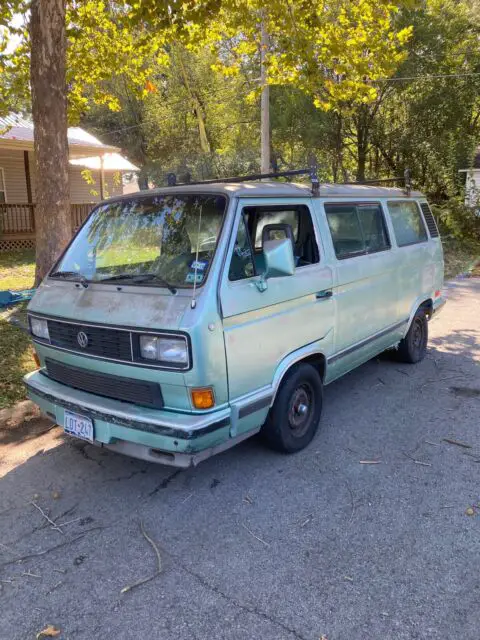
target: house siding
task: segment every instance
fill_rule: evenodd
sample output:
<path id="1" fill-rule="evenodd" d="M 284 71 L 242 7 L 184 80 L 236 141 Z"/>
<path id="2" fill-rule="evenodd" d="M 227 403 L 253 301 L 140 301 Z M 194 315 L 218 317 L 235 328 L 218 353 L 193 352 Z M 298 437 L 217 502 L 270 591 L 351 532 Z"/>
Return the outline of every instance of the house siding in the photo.
<path id="1" fill-rule="evenodd" d="M 24 156 L 22 150 L 0 149 L 0 166 L 3 170 L 4 174 L 6 191 L 6 199 L 7 203 L 28 203 L 26 182 L 24 166 Z M 30 167 L 32 172 L 32 163 Z"/>
<path id="2" fill-rule="evenodd" d="M 83 168 L 79 166 L 70 165 L 69 169 L 70 193 L 71 203 L 97 202 L 101 200 L 100 193 L 100 171 L 90 170 L 90 174 L 95 183 L 89 185 L 82 175 Z M 120 177 L 120 184 L 115 184 L 116 181 L 115 176 L 118 172 L 107 171 L 104 175 L 104 196 L 105 198 L 117 195 L 122 195 L 123 191 L 122 187 L 121 174 Z"/>
<path id="3" fill-rule="evenodd" d="M 465 195 L 465 204 L 468 206 L 476 206 L 478 202 L 480 194 L 480 169 L 475 169 L 475 168 L 468 171 L 466 176 Z"/>
<path id="4" fill-rule="evenodd" d="M 23 150 L 0 149 L 0 166 L 4 173 L 7 203 L 22 204 L 28 202 Z M 89 185 L 81 175 L 82 168 L 77 166 L 69 165 L 70 197 L 71 203 L 76 204 L 100 201 L 100 171 L 91 171 L 95 184 Z M 123 194 L 122 181 L 118 186 L 115 176 L 118 172 L 105 172 L 105 197 Z M 36 181 L 33 152 L 29 151 L 29 160 L 32 194 L 32 201 L 36 202 Z M 97 191 L 98 195 L 92 195 L 91 190 Z"/>

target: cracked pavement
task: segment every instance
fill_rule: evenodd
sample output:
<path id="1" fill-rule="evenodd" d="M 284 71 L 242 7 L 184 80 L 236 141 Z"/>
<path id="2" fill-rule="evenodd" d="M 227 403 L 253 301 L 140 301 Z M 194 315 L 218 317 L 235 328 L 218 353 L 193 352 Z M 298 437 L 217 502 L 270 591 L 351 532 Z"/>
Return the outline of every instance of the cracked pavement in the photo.
<path id="1" fill-rule="evenodd" d="M 480 582 L 477 559 L 480 549 L 480 429 L 480 278 L 449 282 L 449 302 L 442 314 L 430 324 L 430 343 L 427 360 L 413 367 L 381 357 L 368 363 L 326 388 L 322 425 L 309 449 L 289 457 L 266 450 L 256 437 L 192 469 L 179 470 L 133 460 L 63 437 L 62 430 L 34 417 L 15 430 L 0 427 L 0 640 L 29 639 L 50 623 L 61 630 L 61 639 L 124 638 L 263 640 L 343 640 L 478 639 Z M 152 580 L 122 595 L 121 590 L 156 572 L 155 551 L 140 531 L 140 521 L 160 552 L 163 572 Z M 42 509 L 61 531 L 53 527 L 32 502 Z M 380 460 L 380 465 L 359 464 L 361 460 Z M 444 438 L 467 444 L 470 448 L 444 442 Z M 464 513 L 471 506 L 474 516 Z"/>

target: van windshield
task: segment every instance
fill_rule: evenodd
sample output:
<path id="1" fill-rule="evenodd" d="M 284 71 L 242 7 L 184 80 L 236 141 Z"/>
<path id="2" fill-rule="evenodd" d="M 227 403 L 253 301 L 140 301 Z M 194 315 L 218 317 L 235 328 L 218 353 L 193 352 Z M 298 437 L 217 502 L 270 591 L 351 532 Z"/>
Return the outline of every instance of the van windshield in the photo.
<path id="1" fill-rule="evenodd" d="M 80 282 L 121 282 L 134 285 L 167 287 L 173 292 L 179 287 L 192 288 L 196 279 L 197 286 L 201 286 L 205 280 L 216 248 L 226 207 L 226 197 L 214 195 L 178 195 L 174 194 L 140 197 L 105 204 L 96 209 L 75 238 L 63 257 L 50 274 L 52 278 L 76 280 Z"/>

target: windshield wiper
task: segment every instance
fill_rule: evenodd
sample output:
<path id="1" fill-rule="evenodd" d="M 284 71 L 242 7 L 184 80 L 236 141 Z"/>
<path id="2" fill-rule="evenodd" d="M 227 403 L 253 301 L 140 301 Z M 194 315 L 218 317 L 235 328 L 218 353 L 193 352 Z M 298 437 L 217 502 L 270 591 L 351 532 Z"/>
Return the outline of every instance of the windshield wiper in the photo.
<path id="1" fill-rule="evenodd" d="M 104 278 L 98 281 L 100 282 L 112 282 L 120 280 L 129 280 L 135 284 L 139 283 L 147 282 L 152 280 L 156 280 L 168 289 L 172 294 L 176 294 L 177 289 L 166 280 L 157 274 L 152 273 L 138 274 L 137 275 L 124 273 L 116 275 Z"/>
<path id="2" fill-rule="evenodd" d="M 49 275 L 49 277 L 58 278 L 79 282 L 81 283 L 84 288 L 88 288 L 88 281 L 83 274 L 75 271 L 55 271 Z"/>

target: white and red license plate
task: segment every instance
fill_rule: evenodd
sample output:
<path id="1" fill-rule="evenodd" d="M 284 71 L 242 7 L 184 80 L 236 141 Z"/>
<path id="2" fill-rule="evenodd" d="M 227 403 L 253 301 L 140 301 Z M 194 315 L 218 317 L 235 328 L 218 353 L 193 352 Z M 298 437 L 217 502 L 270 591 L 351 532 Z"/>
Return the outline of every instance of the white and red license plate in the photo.
<path id="1" fill-rule="evenodd" d="M 64 432 L 70 435 L 90 442 L 94 442 L 94 429 L 93 422 L 90 418 L 68 411 L 64 411 Z"/>

